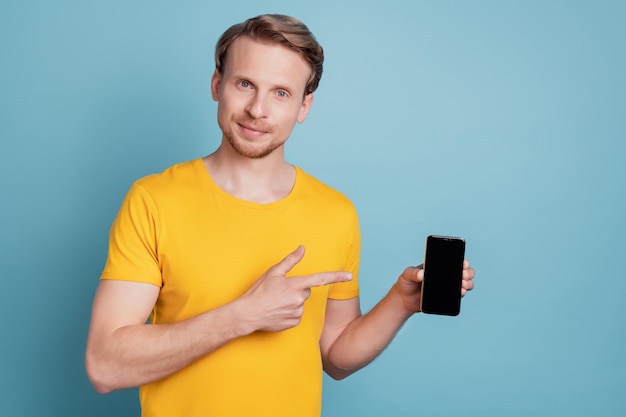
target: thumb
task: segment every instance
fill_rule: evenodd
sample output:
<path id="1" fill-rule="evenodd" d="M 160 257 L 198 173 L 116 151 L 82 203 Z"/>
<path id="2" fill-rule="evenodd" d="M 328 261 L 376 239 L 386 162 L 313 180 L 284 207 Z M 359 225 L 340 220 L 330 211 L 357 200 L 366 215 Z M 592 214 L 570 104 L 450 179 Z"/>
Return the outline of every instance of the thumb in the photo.
<path id="1" fill-rule="evenodd" d="M 408 282 L 413 282 L 422 283 L 424 275 L 424 270 L 422 265 L 415 267 L 407 267 L 401 275 L 402 279 Z"/>
<path id="2" fill-rule="evenodd" d="M 303 259 L 305 252 L 304 246 L 300 245 L 297 249 L 289 254 L 281 261 L 273 267 L 274 271 L 284 276 L 296 265 Z"/>

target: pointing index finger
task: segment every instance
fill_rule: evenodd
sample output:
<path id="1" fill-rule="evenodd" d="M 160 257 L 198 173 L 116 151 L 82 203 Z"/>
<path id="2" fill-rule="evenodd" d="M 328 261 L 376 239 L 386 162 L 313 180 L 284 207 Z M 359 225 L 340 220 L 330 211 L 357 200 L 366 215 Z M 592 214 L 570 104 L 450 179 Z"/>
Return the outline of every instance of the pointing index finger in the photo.
<path id="1" fill-rule="evenodd" d="M 303 288 L 307 288 L 316 287 L 342 282 L 346 282 L 352 280 L 352 273 L 343 271 L 335 271 L 333 272 L 324 272 L 303 276 L 291 278 L 292 281 L 296 281 L 297 285 Z"/>

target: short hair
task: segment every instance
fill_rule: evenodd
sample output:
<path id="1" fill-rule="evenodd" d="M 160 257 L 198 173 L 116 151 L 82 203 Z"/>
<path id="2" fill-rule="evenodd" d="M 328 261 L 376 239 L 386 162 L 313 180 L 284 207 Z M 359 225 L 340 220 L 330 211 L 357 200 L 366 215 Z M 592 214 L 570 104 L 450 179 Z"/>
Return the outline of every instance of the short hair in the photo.
<path id="1" fill-rule="evenodd" d="M 311 75 L 305 89 L 305 94 L 313 93 L 317 88 L 323 71 L 324 54 L 323 49 L 307 26 L 302 22 L 294 17 L 278 14 L 265 14 L 247 20 L 232 26 L 223 33 L 216 45 L 215 56 L 216 69 L 222 74 L 230 45 L 238 38 L 246 36 L 258 41 L 265 41 L 280 44 L 298 53 L 309 65 L 311 69 Z"/>

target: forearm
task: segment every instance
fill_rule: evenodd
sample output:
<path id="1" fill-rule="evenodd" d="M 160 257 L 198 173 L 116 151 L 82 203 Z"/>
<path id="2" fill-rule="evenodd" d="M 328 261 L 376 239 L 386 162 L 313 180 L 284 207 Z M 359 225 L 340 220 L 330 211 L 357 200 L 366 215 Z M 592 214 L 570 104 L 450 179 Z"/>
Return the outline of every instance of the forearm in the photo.
<path id="1" fill-rule="evenodd" d="M 389 292 L 370 312 L 357 318 L 349 324 L 331 346 L 324 358 L 324 369 L 332 377 L 336 379 L 342 379 L 364 367 L 371 362 L 386 348 L 408 318 L 414 313 L 408 310 L 404 305 L 400 294 L 395 285 Z"/>
<path id="2" fill-rule="evenodd" d="M 86 359 L 88 373 L 97 391 L 104 393 L 119 389 L 133 387 L 157 381 L 182 369 L 205 355 L 209 354 L 230 341 L 251 332 L 241 321 L 237 320 L 237 303 L 231 303 L 181 322 L 173 324 L 141 324 L 124 326 L 116 329 L 109 335 L 90 335 Z"/>

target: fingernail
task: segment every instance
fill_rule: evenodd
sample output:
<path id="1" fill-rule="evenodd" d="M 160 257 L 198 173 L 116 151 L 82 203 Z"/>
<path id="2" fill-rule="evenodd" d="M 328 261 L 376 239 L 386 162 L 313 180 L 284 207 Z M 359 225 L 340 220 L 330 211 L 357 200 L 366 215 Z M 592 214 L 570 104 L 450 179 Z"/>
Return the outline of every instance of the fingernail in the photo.
<path id="1" fill-rule="evenodd" d="M 345 277 L 345 280 L 348 281 L 352 280 L 353 276 L 352 273 L 347 273 Z"/>

